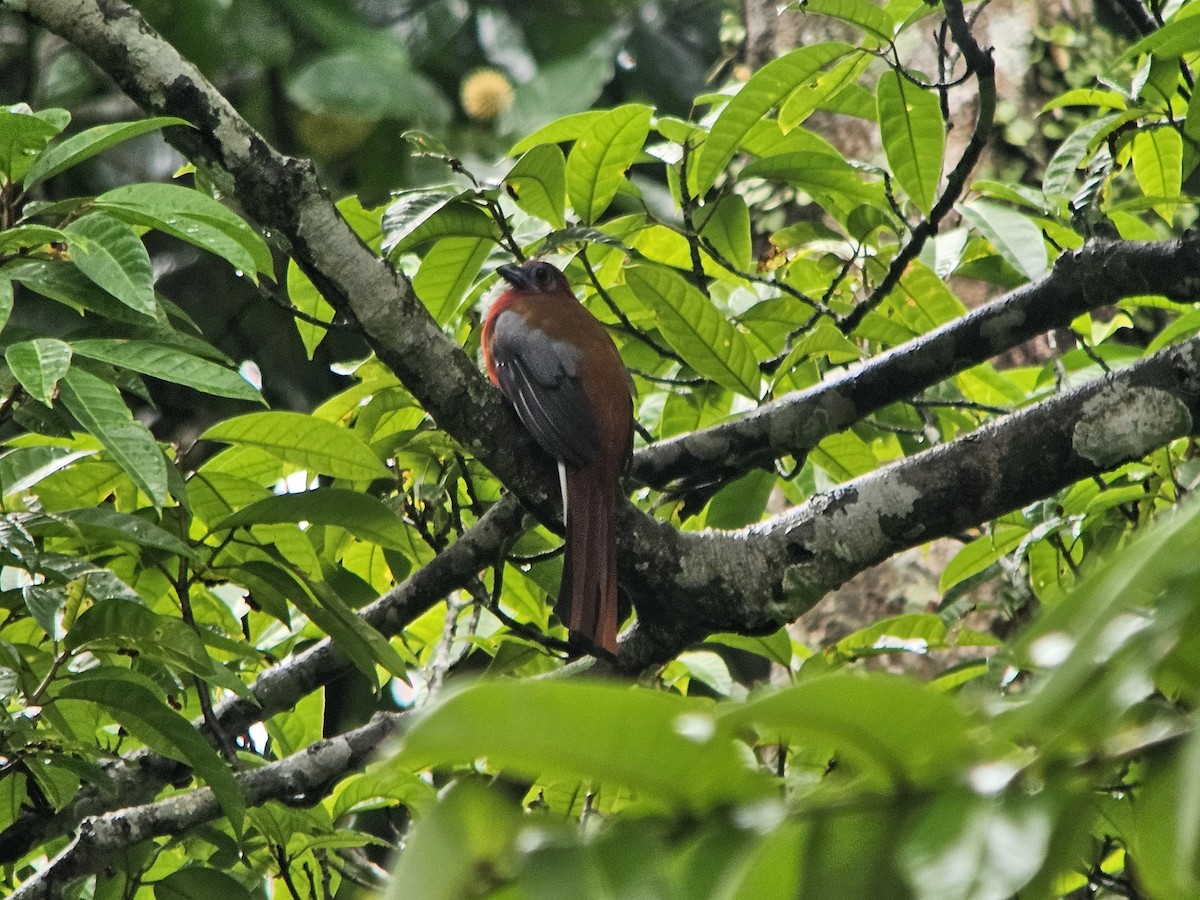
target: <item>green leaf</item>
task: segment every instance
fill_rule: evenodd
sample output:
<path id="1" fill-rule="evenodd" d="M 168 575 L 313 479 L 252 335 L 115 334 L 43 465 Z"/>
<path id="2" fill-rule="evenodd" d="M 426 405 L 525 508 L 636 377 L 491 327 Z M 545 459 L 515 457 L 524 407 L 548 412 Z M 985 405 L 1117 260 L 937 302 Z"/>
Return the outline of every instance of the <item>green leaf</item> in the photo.
<path id="1" fill-rule="evenodd" d="M 179 619 L 154 613 L 138 602 L 114 598 L 91 606 L 76 621 L 66 636 L 66 645 L 71 651 L 83 648 L 119 650 L 133 649 L 144 655 L 167 665 L 243 695 L 248 695 L 247 689 L 235 676 L 209 656 L 201 635 Z"/>
<path id="2" fill-rule="evenodd" d="M 906 833 L 899 854 L 900 863 L 916 897 L 937 897 L 943 900 L 978 900 L 1019 896 L 1042 867 L 1054 835 L 1059 803 L 1055 794 L 1047 789 L 1026 797 L 1017 792 L 999 797 L 982 797 L 961 787 L 938 794 Z"/>
<path id="3" fill-rule="evenodd" d="M 0 273 L 0 331 L 4 328 L 7 323 L 12 311 L 14 299 L 14 292 L 11 280 L 2 273 Z"/>
<path id="4" fill-rule="evenodd" d="M 0 174 L 13 183 L 21 182 L 51 139 L 63 130 L 66 123 L 61 117 L 46 115 L 52 112 L 62 112 L 65 116 L 65 110 L 45 110 L 40 114 L 33 113 L 27 106 L 22 105 L 14 108 L 0 109 Z"/>
<path id="5" fill-rule="evenodd" d="M 905 614 L 888 617 L 856 631 L 836 643 L 833 649 L 836 656 L 846 659 L 854 659 L 864 656 L 899 651 L 926 653 L 929 649 L 945 648 L 948 631 L 946 624 L 936 614 Z"/>
<path id="6" fill-rule="evenodd" d="M 1061 143 L 1047 164 L 1043 175 L 1042 188 L 1046 197 L 1067 199 L 1072 195 L 1071 184 L 1077 170 L 1092 153 L 1093 142 L 1119 125 L 1121 114 L 1115 114 L 1086 120 Z"/>
<path id="7" fill-rule="evenodd" d="M 722 708 L 718 717 L 722 724 L 738 732 L 753 727 L 764 741 L 790 740 L 807 746 L 833 747 L 835 751 L 862 766 L 863 774 L 879 776 L 892 786 L 911 784 L 940 785 L 947 771 L 955 771 L 973 756 L 970 722 L 952 699 L 908 678 L 842 672 L 818 676 L 744 704 Z"/>
<path id="8" fill-rule="evenodd" d="M 5 351 L 5 358 L 13 374 L 31 396 L 48 406 L 52 404 L 53 398 L 58 381 L 65 375 L 70 365 L 72 351 L 70 346 L 59 340 L 51 338 L 38 338 L 9 345 Z"/>
<path id="9" fill-rule="evenodd" d="M 667 342 L 698 372 L 729 389 L 754 399 L 760 395 L 760 375 L 751 350 L 743 335 L 712 305 L 711 301 L 672 270 L 653 266 L 633 266 L 624 271 L 627 283 L 641 301 L 654 312 Z"/>
<path id="10" fill-rule="evenodd" d="M 398 678 L 406 678 L 405 662 L 397 651 L 382 634 L 354 611 L 328 583 L 311 577 L 273 545 L 263 550 L 274 559 L 275 565 L 264 562 L 253 562 L 242 565 L 241 570 L 253 572 L 275 586 L 311 620 L 324 630 L 373 684 L 377 684 L 376 664 Z"/>
<path id="11" fill-rule="evenodd" d="M 750 637 L 732 633 L 720 633 L 709 636 L 705 641 L 721 644 L 761 656 L 785 668 L 791 667 L 793 653 L 792 640 L 786 628 L 781 628 L 772 634 L 764 637 Z"/>
<path id="12" fill-rule="evenodd" d="M 1087 106 L 1105 109 L 1125 110 L 1128 106 L 1127 98 L 1115 91 L 1089 88 L 1071 89 L 1047 102 L 1039 111 L 1039 115 L 1057 109 L 1070 106 Z"/>
<path id="13" fill-rule="evenodd" d="M 868 53 L 857 53 L 840 61 L 828 71 L 816 75 L 809 83 L 795 90 L 780 107 L 778 119 L 780 129 L 789 133 L 817 109 L 826 106 L 830 100 L 848 88 L 856 86 L 859 78 L 876 58 Z M 875 116 L 875 104 L 871 98 L 871 113 Z"/>
<path id="14" fill-rule="evenodd" d="M 70 223 L 63 230 L 74 263 L 88 278 L 129 307 L 149 317 L 155 317 L 157 305 L 154 292 L 153 273 L 149 255 L 144 245 L 128 225 L 113 217 L 101 212 L 92 212 Z"/>
<path id="15" fill-rule="evenodd" d="M 69 370 L 60 382 L 60 398 L 67 409 L 83 428 L 93 435 L 136 485 L 147 494 L 156 508 L 161 508 L 167 497 L 167 463 L 159 446 L 146 427 L 132 417 L 117 388 L 86 371 L 76 367 Z"/>
<path id="16" fill-rule="evenodd" d="M 1162 752 L 1139 759 L 1144 769 L 1138 791 L 1131 796 L 1132 820 L 1122 835 L 1137 865 L 1138 883 L 1146 896 L 1168 900 L 1189 900 L 1200 892 L 1200 789 L 1195 773 L 1200 769 L 1200 732 L 1193 712 L 1189 720 L 1190 733 Z"/>
<path id="17" fill-rule="evenodd" d="M 264 403 L 260 393 L 236 372 L 218 364 L 167 345 L 138 340 L 112 339 L 81 339 L 72 342 L 71 348 L 77 355 L 101 361 L 213 395 Z"/>
<path id="18" fill-rule="evenodd" d="M 962 547 L 952 560 L 943 569 L 939 582 L 939 591 L 944 593 L 955 585 L 983 571 L 999 559 L 1019 546 L 1029 533 L 1028 527 L 1004 523 L 996 523 L 989 532 Z"/>
<path id="19" fill-rule="evenodd" d="M 702 220 L 700 235 L 702 239 L 712 244 L 713 248 L 736 268 L 742 271 L 748 271 L 753 263 L 750 215 L 745 201 L 740 195 L 731 193 L 721 197 Z"/>
<path id="20" fill-rule="evenodd" d="M 119 187 L 98 196 L 94 202 L 97 208 L 159 230 L 219 255 L 254 279 L 259 272 L 272 273 L 274 264 L 271 253 L 264 240 L 240 217 L 212 197 L 198 190 L 174 184 L 142 183 Z"/>
<path id="21" fill-rule="evenodd" d="M 169 116 L 95 126 L 55 144 L 40 155 L 26 176 L 25 187 L 29 188 L 82 162 L 106 149 L 131 138 L 172 125 L 190 126 L 186 120 Z"/>
<path id="22" fill-rule="evenodd" d="M 517 161 L 503 181 L 520 208 L 531 215 L 537 216 L 557 228 L 565 227 L 564 213 L 566 194 L 566 160 L 560 148 L 553 144 L 539 144 L 526 152 Z"/>
<path id="23" fill-rule="evenodd" d="M 639 104 L 628 104 L 609 111 L 595 121 L 576 141 L 566 162 L 566 189 L 573 209 L 585 224 L 591 224 L 606 210 L 618 191 L 627 171 L 641 150 L 648 134 L 653 108 Z"/>
<path id="24" fill-rule="evenodd" d="M 710 501 L 705 517 L 705 523 L 709 528 L 724 529 L 735 529 L 757 522 L 763 517 L 768 500 L 777 480 L 774 472 L 758 470 L 746 474 L 723 486 Z"/>
<path id="25" fill-rule="evenodd" d="M 461 193 L 415 190 L 401 194 L 384 212 L 382 222 L 384 236 L 383 251 L 393 259 L 422 245 L 448 237 L 470 237 L 496 240 L 498 236 L 497 226 L 491 217 L 479 207 L 461 199 Z"/>
<path id="26" fill-rule="evenodd" d="M 1124 52 L 1116 61 L 1116 66 L 1129 61 L 1147 53 L 1159 60 L 1165 60 L 1177 58 L 1185 54 L 1195 52 L 1200 45 L 1200 17 L 1192 16 L 1177 16 L 1136 43 Z"/>
<path id="27" fill-rule="evenodd" d="M 300 522 L 341 527 L 360 539 L 376 543 L 389 548 L 403 550 L 409 546 L 405 525 L 392 509 L 373 496 L 339 488 L 323 488 L 316 490 L 268 497 L 241 509 L 213 526 L 211 530 L 220 531 L 258 523 Z"/>
<path id="28" fill-rule="evenodd" d="M 880 77 L 876 95 L 881 138 L 888 162 L 896 180 L 921 210 L 928 216 L 937 196 L 942 171 L 945 137 L 940 101 L 934 92 L 923 89 L 906 78 L 897 69 L 890 69 Z"/>
<path id="29" fill-rule="evenodd" d="M 1025 702 L 1005 711 L 995 727 L 1002 739 L 1034 736 L 1043 748 L 1064 740 L 1074 749 L 1083 739 L 1110 742 L 1117 722 L 1129 708 L 1155 690 L 1152 675 L 1161 660 L 1176 645 L 1184 621 L 1195 611 L 1192 599 L 1200 582 L 1200 558 L 1193 551 L 1200 534 L 1200 503 L 1186 501 L 1136 535 L 1120 553 L 1084 575 L 1071 593 L 1043 614 L 1012 648 L 1018 664 L 1042 673 L 1036 691 L 1029 694 Z"/>
<path id="30" fill-rule="evenodd" d="M 592 780 L 634 790 L 640 796 L 698 808 L 732 798 L 744 800 L 768 789 L 769 779 L 745 766 L 730 734 L 716 727 L 712 708 L 705 703 L 663 693 L 608 684 L 496 681 L 479 683 L 448 695 L 420 714 L 405 735 L 397 762 L 414 769 L 487 759 L 489 765 L 516 775 L 544 779 Z"/>
<path id="31" fill-rule="evenodd" d="M 1132 158 L 1134 175 L 1145 197 L 1174 198 L 1180 195 L 1182 182 L 1183 138 L 1174 128 L 1166 127 L 1139 131 L 1134 137 L 1132 143 Z M 1175 204 L 1155 204 L 1154 211 L 1169 224 L 1173 221 Z"/>
<path id="32" fill-rule="evenodd" d="M 146 519 L 121 512 L 109 506 L 101 506 L 54 512 L 38 525 L 30 525 L 31 534 L 72 534 L 76 529 L 86 542 L 97 541 L 105 543 L 128 542 L 141 546 L 161 550 L 189 558 L 194 556 L 192 549 L 178 537 Z"/>
<path id="33" fill-rule="evenodd" d="M 868 0 L 801 0 L 792 6 L 806 12 L 818 13 L 832 17 L 860 28 L 869 35 L 884 43 L 890 43 L 895 27 L 889 14 Z"/>
<path id="34" fill-rule="evenodd" d="M 61 230 L 47 226 L 35 224 L 26 224 L 0 231 L 0 253 L 12 253 L 22 250 L 33 250 L 42 248 L 51 243 L 62 242 L 66 240 Z"/>
<path id="35" fill-rule="evenodd" d="M 52 474 L 70 465 L 76 460 L 90 455 L 90 451 L 54 446 L 32 446 L 15 448 L 0 456 L 0 498 L 26 490 Z"/>
<path id="36" fill-rule="evenodd" d="M 816 197 L 839 195 L 884 208 L 887 202 L 882 186 L 878 183 L 865 181 L 842 157 L 823 152 L 797 151 L 763 158 L 747 165 L 741 172 L 742 177 L 757 177 L 784 181 Z"/>
<path id="37" fill-rule="evenodd" d="M 797 342 L 777 371 L 776 378 L 781 378 L 788 375 L 804 362 L 815 357 L 824 357 L 834 364 L 838 364 L 860 359 L 864 353 L 860 347 L 841 333 L 837 327 L 827 322 L 822 322 L 805 333 Z"/>
<path id="38" fill-rule="evenodd" d="M 517 156 L 535 147 L 548 144 L 556 144 L 575 141 L 590 129 L 593 124 L 607 112 L 601 110 L 589 110 L 564 116 L 538 129 L 516 143 L 508 152 L 508 156 Z"/>
<path id="39" fill-rule="evenodd" d="M 879 466 L 879 460 L 872 451 L 870 445 L 852 431 L 848 430 L 830 435 L 821 440 L 817 446 L 810 451 L 809 459 L 828 474 L 836 481 L 840 483 L 876 470 Z"/>
<path id="40" fill-rule="evenodd" d="M 286 285 L 289 299 L 298 310 L 309 316 L 325 322 L 332 322 L 335 317 L 335 311 L 324 299 L 317 288 L 293 260 L 289 259 L 286 276 Z M 295 317 L 296 327 L 310 361 L 316 349 L 329 333 L 329 329 L 297 317 Z"/>
<path id="41" fill-rule="evenodd" d="M 497 793 L 472 780 L 461 779 L 449 786 L 444 797 L 415 827 L 393 873 L 382 900 L 455 900 L 481 893 L 481 873 L 505 871 L 516 856 L 513 845 L 526 817 Z"/>
<path id="42" fill-rule="evenodd" d="M 45 584 L 24 585 L 20 590 L 26 606 L 34 620 L 52 640 L 61 640 L 63 629 L 59 617 L 66 604 L 66 593 L 63 588 Z"/>
<path id="43" fill-rule="evenodd" d="M 36 293 L 56 301 L 77 312 L 85 310 L 95 312 L 105 318 L 132 325 L 146 325 L 149 321 L 145 316 L 122 303 L 87 277 L 74 265 L 68 262 L 56 260 L 30 259 L 8 264 L 4 270 L 4 276 Z M 156 310 L 157 314 L 166 319 L 161 310 Z"/>
<path id="44" fill-rule="evenodd" d="M 896 319 L 917 333 L 925 333 L 966 313 L 966 308 L 962 302 L 933 270 L 918 260 L 910 264 L 893 293 L 887 297 L 888 312 Z M 881 262 L 873 259 L 868 265 L 879 277 L 883 277 L 884 268 Z"/>
<path id="45" fill-rule="evenodd" d="M 197 865 L 187 865 L 154 882 L 153 889 L 155 900 L 210 900 L 218 897 L 222 900 L 251 900 L 254 896 L 239 882 L 224 871 Z"/>
<path id="46" fill-rule="evenodd" d="M 449 107 L 440 89 L 412 67 L 399 42 L 385 42 L 371 46 L 351 46 L 320 57 L 296 69 L 286 86 L 288 99 L 307 111 L 341 120 L 342 126 L 364 122 L 368 125 L 381 117 L 438 124 L 449 117 Z M 394 90 L 396 84 L 405 84 L 405 91 Z"/>
<path id="47" fill-rule="evenodd" d="M 1032 282 L 1046 275 L 1048 265 L 1048 256 L 1044 238 L 1038 225 L 1023 214 L 987 201 L 977 200 L 961 202 L 957 207 L 964 218 L 978 230 L 1007 262 Z"/>
<path id="48" fill-rule="evenodd" d="M 784 101 L 797 87 L 806 82 L 830 63 L 853 51 L 851 45 L 835 42 L 827 42 L 795 50 L 769 63 L 753 75 L 720 113 L 705 143 L 695 170 L 697 196 L 706 193 L 756 125 L 765 118 L 772 109 Z"/>
<path id="49" fill-rule="evenodd" d="M 423 255 L 419 269 L 413 277 L 413 289 L 439 325 L 446 326 L 453 321 L 467 292 L 472 288 L 483 264 L 496 244 L 493 238 L 449 237 L 441 240 Z"/>
<path id="50" fill-rule="evenodd" d="M 289 463 L 311 472 L 357 481 L 391 477 L 391 473 L 362 439 L 352 432 L 327 421 L 291 411 L 266 411 L 237 416 L 213 426 L 201 435 L 202 439 L 260 448 Z"/>
<path id="51" fill-rule="evenodd" d="M 361 774 L 352 775 L 336 787 L 333 794 L 332 817 L 336 820 L 349 813 L 370 809 L 396 801 L 419 810 L 433 802 L 436 795 L 435 789 L 415 773 L 381 762 L 373 765 Z"/>
<path id="52" fill-rule="evenodd" d="M 235 834 L 240 835 L 245 806 L 240 790 L 229 767 L 183 716 L 171 709 L 149 689 L 133 681 L 114 678 L 102 672 L 85 672 L 76 675 L 59 689 L 58 698 L 82 700 L 98 704 L 132 734 L 156 751 L 191 766 L 213 791 Z"/>

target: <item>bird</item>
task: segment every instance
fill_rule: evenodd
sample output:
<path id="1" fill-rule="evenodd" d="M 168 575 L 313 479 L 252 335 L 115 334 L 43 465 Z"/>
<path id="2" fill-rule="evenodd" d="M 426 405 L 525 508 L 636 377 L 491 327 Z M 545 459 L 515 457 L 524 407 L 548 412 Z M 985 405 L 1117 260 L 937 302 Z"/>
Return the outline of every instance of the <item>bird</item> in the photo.
<path id="1" fill-rule="evenodd" d="M 515 409 L 519 419 L 540 447 L 558 463 L 565 526 L 563 574 L 556 609 L 575 643 L 593 654 L 616 655 L 619 624 L 615 518 L 621 477 L 628 471 L 632 453 L 634 384 L 618 350 L 604 326 L 580 303 L 563 273 L 550 262 L 531 258 L 520 265 L 501 265 L 496 271 L 509 286 L 490 306 L 482 324 L 481 347 L 488 375 Z"/>

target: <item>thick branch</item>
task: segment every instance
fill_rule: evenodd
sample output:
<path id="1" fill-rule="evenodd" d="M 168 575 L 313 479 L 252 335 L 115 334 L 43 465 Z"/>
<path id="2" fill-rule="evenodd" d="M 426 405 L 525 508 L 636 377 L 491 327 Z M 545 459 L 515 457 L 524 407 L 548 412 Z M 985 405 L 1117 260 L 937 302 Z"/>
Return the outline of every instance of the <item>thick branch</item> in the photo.
<path id="1" fill-rule="evenodd" d="M 60 897 L 71 880 L 98 872 L 111 864 L 113 857 L 135 843 L 160 836 L 181 834 L 195 826 L 224 815 L 211 789 L 204 787 L 157 802 L 120 810 L 82 821 L 75 839 L 42 870 L 11 895 L 10 900 L 37 900 Z M 379 713 L 365 726 L 319 742 L 279 762 L 235 776 L 248 806 L 257 806 L 269 800 L 303 798 L 315 791 L 325 792 L 343 778 L 366 764 L 384 741 L 399 731 L 402 717 L 393 713 Z"/>
<path id="2" fill-rule="evenodd" d="M 1134 366 L 1011 415 L 949 443 L 905 459 L 818 496 L 789 513 L 735 533 L 681 533 L 631 515 L 623 522 L 651 552 L 624 563 L 622 578 L 640 592 L 665 571 L 681 590 L 639 607 L 639 626 L 621 647 L 620 667 L 631 672 L 668 659 L 696 639 L 714 632 L 766 633 L 800 616 L 828 592 L 861 571 L 898 552 L 994 518 L 1153 451 L 1177 437 L 1191 434 L 1200 418 L 1200 337 L 1157 353 Z"/>
<path id="3" fill-rule="evenodd" d="M 1200 297 L 1200 234 L 1190 233 L 1178 239 L 1152 243 L 1094 240 L 1079 250 L 1062 254 L 1049 274 L 923 336 L 811 388 L 779 398 L 742 417 L 649 446 L 635 456 L 633 476 L 655 487 L 733 478 L 754 467 L 770 467 L 775 459 L 785 455 L 803 455 L 828 435 L 844 429 L 881 408 L 909 398 L 955 374 L 983 362 L 1053 328 L 1064 327 L 1081 314 L 1137 295 L 1160 295 L 1185 303 Z"/>

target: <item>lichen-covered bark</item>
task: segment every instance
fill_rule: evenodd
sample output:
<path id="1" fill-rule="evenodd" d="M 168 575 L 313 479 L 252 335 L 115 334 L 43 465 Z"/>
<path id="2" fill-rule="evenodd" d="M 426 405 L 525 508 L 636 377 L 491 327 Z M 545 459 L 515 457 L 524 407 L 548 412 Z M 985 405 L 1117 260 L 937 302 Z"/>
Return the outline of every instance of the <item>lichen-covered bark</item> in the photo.
<path id="1" fill-rule="evenodd" d="M 1153 451 L 1177 437 L 1192 434 L 1200 411 L 1200 338 L 1194 338 L 1126 369 L 1001 419 L 949 443 L 902 460 L 815 497 L 789 512 L 735 534 L 678 536 L 671 554 L 658 559 L 686 589 L 679 595 L 660 595 L 638 607 L 642 622 L 622 648 L 622 666 L 631 672 L 669 658 L 700 632 L 760 633 L 797 618 L 827 593 L 860 572 L 898 552 L 997 517 Z M 651 580 L 639 561 L 626 564 L 623 579 L 648 591 Z"/>

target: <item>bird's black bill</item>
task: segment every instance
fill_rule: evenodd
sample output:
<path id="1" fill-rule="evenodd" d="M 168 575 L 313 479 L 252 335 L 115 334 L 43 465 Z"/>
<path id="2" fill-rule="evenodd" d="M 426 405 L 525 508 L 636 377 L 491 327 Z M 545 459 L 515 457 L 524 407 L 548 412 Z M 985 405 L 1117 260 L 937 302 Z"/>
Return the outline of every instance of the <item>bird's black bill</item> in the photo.
<path id="1" fill-rule="evenodd" d="M 514 287 L 527 290 L 533 287 L 531 279 L 527 271 L 520 266 L 512 264 L 506 264 L 497 268 L 497 273 Z"/>

